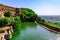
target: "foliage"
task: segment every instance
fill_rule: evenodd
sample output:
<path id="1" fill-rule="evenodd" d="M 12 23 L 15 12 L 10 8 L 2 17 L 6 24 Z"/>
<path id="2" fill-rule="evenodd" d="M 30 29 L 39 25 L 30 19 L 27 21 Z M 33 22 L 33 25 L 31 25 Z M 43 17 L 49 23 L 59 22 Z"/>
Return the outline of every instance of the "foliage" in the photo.
<path id="1" fill-rule="evenodd" d="M 60 24 L 59 23 L 55 23 L 51 22 L 47 21 L 49 22 L 45 22 L 45 24 L 56 28 L 60 28 Z"/>
<path id="2" fill-rule="evenodd" d="M 12 13 L 10 11 L 6 11 L 4 14 L 5 17 L 10 17 Z"/>
<path id="3" fill-rule="evenodd" d="M 18 22 L 19 23 L 21 23 L 21 20 L 19 16 L 16 16 L 14 20 Z"/>
<path id="4" fill-rule="evenodd" d="M 35 20 L 37 16 L 33 10 L 26 8 L 20 8 L 21 12 L 20 17 L 21 17 L 21 21 L 25 21 L 34 22 L 34 20 Z"/>
<path id="5" fill-rule="evenodd" d="M 43 18 L 39 17 L 37 17 L 38 21 L 42 23 L 45 23 L 46 22 Z"/>
<path id="6" fill-rule="evenodd" d="M 8 19 L 7 18 L 4 18 L 0 19 L 0 25 L 1 27 L 7 25 L 8 23 Z"/>
<path id="7" fill-rule="evenodd" d="M 17 30 L 17 27 L 19 27 L 21 23 L 20 17 L 18 16 L 14 17 L 16 18 L 12 17 L 5 17 L 0 19 L 0 26 L 2 27 L 8 25 L 14 26 L 12 27 L 14 28 L 12 29 Z"/>
<path id="8" fill-rule="evenodd" d="M 15 21 L 13 22 L 12 23 L 13 29 L 16 29 L 18 27 L 18 23 L 19 22 Z"/>
<path id="9" fill-rule="evenodd" d="M 10 24 L 14 21 L 14 17 L 7 17 L 8 20 Z"/>
<path id="10" fill-rule="evenodd" d="M 46 21 L 44 19 L 40 19 L 40 22 L 44 23 Z"/>
<path id="11" fill-rule="evenodd" d="M 18 16 L 17 15 L 14 19 L 14 21 L 12 21 L 12 25 L 14 30 L 17 30 L 21 23 L 20 17 Z"/>

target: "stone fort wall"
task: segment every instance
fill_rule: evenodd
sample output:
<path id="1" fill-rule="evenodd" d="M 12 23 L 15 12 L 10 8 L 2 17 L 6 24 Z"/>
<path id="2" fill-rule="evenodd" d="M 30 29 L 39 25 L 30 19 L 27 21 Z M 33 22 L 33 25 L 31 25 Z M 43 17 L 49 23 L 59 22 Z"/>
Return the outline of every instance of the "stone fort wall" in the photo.
<path id="1" fill-rule="evenodd" d="M 16 8 L 4 5 L 0 4 L 0 17 L 4 17 L 4 12 L 9 11 L 12 13 L 12 17 L 13 16 L 19 13 L 19 8 Z"/>

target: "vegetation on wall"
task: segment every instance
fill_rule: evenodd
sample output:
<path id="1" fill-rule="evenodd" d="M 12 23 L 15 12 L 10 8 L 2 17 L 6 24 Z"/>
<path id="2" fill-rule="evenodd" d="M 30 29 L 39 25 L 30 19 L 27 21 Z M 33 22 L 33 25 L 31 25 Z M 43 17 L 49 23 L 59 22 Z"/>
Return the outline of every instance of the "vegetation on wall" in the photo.
<path id="1" fill-rule="evenodd" d="M 20 17 L 18 16 L 17 15 L 14 19 L 14 21 L 12 21 L 12 25 L 14 30 L 17 30 L 18 26 L 19 27 L 21 23 Z"/>
<path id="2" fill-rule="evenodd" d="M 13 14 L 9 11 L 5 11 L 7 12 L 4 12 L 4 16 L 7 17 L 9 17 Z"/>
<path id="3" fill-rule="evenodd" d="M 0 20 L 0 27 L 2 27 L 8 24 L 8 19 L 7 18 L 3 18 L 1 19 Z"/>

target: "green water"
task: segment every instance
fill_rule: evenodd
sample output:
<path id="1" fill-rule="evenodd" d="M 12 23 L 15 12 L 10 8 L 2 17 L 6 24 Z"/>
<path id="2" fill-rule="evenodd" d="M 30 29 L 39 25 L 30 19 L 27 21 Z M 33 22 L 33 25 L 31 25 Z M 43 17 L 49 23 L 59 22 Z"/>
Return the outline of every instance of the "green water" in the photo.
<path id="1" fill-rule="evenodd" d="M 20 29 L 14 33 L 13 34 L 12 40 L 56 40 L 57 36 L 57 34 L 52 32 L 45 29 L 41 26 L 37 24 L 33 23 L 27 23 L 29 22 L 25 23 L 22 23 L 18 29 Z"/>

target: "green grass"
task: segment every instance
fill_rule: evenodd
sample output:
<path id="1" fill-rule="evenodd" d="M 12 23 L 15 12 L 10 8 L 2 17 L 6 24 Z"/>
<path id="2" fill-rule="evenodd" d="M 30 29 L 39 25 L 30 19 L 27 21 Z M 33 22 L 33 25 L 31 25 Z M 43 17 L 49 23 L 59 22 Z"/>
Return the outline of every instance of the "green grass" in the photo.
<path id="1" fill-rule="evenodd" d="M 46 22 L 44 23 L 53 27 L 60 28 L 60 24 L 50 22 Z"/>

